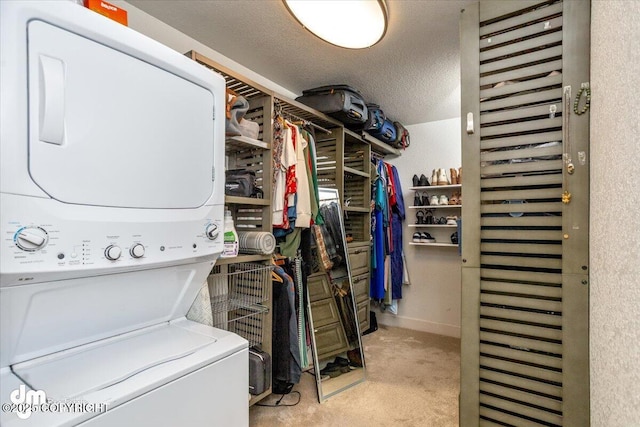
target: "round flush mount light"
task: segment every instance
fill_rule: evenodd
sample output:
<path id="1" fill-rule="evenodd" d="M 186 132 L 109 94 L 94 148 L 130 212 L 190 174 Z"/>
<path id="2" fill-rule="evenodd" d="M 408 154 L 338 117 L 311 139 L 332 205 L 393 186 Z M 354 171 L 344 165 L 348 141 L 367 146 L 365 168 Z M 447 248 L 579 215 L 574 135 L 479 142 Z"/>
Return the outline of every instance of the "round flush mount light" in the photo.
<path id="1" fill-rule="evenodd" d="M 346 48 L 355 49 L 367 48 L 374 45 L 380 41 L 386 33 L 388 21 L 388 11 L 385 0 L 282 0 L 289 11 L 303 27 L 318 37 L 334 45 Z"/>

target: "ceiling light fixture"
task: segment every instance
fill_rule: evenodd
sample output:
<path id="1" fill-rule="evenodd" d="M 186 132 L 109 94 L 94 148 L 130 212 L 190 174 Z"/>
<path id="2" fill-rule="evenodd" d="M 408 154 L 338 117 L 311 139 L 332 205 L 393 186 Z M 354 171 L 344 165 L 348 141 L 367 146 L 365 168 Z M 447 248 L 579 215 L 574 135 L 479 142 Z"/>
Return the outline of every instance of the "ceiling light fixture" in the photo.
<path id="1" fill-rule="evenodd" d="M 385 0 L 282 0 L 289 11 L 303 27 L 318 37 L 332 44 L 345 48 L 356 49 L 371 47 L 380 41 L 386 33 L 388 22 L 388 11 Z"/>

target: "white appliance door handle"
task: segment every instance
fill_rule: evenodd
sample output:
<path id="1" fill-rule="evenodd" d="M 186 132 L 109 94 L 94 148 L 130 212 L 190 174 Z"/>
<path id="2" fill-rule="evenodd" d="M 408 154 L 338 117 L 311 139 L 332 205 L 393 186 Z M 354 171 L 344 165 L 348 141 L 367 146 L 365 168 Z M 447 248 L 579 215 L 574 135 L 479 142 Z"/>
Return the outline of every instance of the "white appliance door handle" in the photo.
<path id="1" fill-rule="evenodd" d="M 62 145 L 64 136 L 64 114 L 65 110 L 64 69 L 64 64 L 62 60 L 42 55 L 39 55 L 39 62 L 40 93 L 39 114 L 40 131 L 39 140 L 58 145 Z"/>

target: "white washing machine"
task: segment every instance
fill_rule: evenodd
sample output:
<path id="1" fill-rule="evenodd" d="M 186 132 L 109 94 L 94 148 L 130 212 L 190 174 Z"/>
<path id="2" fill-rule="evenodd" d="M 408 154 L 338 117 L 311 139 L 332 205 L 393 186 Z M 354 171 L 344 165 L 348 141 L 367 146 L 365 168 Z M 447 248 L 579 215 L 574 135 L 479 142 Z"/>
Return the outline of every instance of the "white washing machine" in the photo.
<path id="1" fill-rule="evenodd" d="M 2 426 L 153 426 L 248 425 L 248 342 L 237 335 L 189 321 L 186 314 L 222 250 L 224 187 L 224 80 L 186 57 L 128 28 L 69 1 L 1 1 L 0 8 L 0 392 Z"/>

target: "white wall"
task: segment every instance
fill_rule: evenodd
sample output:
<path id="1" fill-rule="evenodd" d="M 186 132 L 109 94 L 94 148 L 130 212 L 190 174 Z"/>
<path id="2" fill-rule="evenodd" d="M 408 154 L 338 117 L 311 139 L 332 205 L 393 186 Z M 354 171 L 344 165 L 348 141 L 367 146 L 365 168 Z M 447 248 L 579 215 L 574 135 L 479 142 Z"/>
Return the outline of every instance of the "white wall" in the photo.
<path id="1" fill-rule="evenodd" d="M 626 426 L 640 426 L 640 168 L 640 106 L 636 94 L 640 93 L 640 1 L 605 1 L 593 0 L 592 5 L 592 30 L 591 82 L 592 92 L 591 123 L 591 140 L 590 297 L 591 419 L 593 427 Z"/>
<path id="2" fill-rule="evenodd" d="M 461 262 L 456 248 L 418 246 L 408 245 L 416 228 L 409 228 L 407 224 L 416 224 L 416 209 L 407 209 L 407 217 L 403 229 L 403 243 L 411 284 L 403 287 L 403 298 L 399 301 L 397 315 L 376 312 L 379 322 L 387 325 L 398 326 L 444 335 L 460 337 Z M 458 168 L 461 164 L 461 151 L 460 118 L 452 119 L 407 126 L 411 136 L 411 145 L 397 158 L 391 158 L 387 160 L 397 167 L 400 177 L 405 204 L 409 206 L 414 204 L 414 192 L 408 189 L 413 186 L 412 180 L 413 174 L 425 174 L 431 181 L 431 170 L 438 168 Z M 445 229 L 436 231 L 426 229 L 438 240 L 447 239 L 456 229 Z M 442 194 L 436 188 L 428 194 Z"/>

